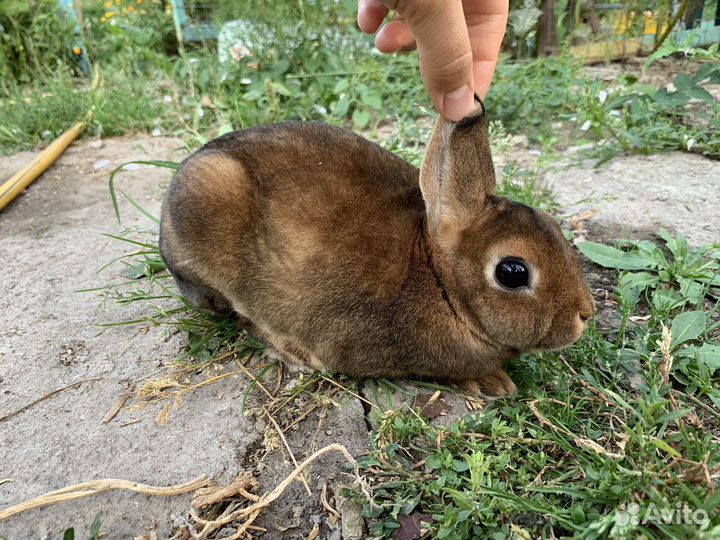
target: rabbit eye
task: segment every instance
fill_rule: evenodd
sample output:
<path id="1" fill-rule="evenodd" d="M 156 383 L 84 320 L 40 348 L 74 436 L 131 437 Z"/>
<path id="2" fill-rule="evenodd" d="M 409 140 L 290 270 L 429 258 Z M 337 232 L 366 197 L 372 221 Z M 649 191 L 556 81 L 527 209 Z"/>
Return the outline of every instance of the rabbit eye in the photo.
<path id="1" fill-rule="evenodd" d="M 529 272 L 527 267 L 524 262 L 516 259 L 504 259 L 496 266 L 495 273 L 497 281 L 503 286 L 511 289 L 515 289 L 527 286 L 529 281 Z"/>

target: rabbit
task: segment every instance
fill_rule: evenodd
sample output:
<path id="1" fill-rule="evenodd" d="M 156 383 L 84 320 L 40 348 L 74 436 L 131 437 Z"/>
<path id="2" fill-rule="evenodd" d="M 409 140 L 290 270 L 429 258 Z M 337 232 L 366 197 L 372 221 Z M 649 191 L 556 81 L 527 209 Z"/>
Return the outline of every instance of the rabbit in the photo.
<path id="1" fill-rule="evenodd" d="M 551 215 L 495 195 L 495 176 L 486 127 L 484 106 L 477 100 L 474 113 L 456 123 L 438 117 L 420 169 L 348 130 L 316 122 L 287 122 L 230 133 L 211 141 L 182 162 L 170 185 L 161 212 L 160 252 L 184 297 L 195 307 L 235 318 L 287 362 L 318 370 L 329 370 L 357 377 L 416 377 L 447 381 L 486 396 L 505 396 L 518 390 L 502 366 L 525 352 L 557 349 L 574 343 L 582 334 L 595 306 L 574 252 Z"/>

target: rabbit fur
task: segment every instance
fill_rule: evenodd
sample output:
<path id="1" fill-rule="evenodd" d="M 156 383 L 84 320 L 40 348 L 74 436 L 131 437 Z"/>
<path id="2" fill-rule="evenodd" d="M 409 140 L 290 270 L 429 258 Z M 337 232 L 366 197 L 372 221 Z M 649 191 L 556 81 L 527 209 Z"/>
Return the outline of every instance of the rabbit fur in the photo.
<path id="1" fill-rule="evenodd" d="M 347 130 L 314 122 L 290 122 L 234 132 L 215 139 L 186 159 L 174 176 L 163 205 L 160 243 L 162 256 L 185 298 L 195 307 L 234 317 L 288 362 L 320 370 L 328 369 L 358 377 L 425 377 L 464 384 L 465 388 L 496 397 L 517 390 L 502 368 L 507 361 L 529 351 L 558 349 L 578 340 L 595 308 L 572 248 L 550 215 L 495 195 L 495 177 L 482 103 L 473 114 L 455 124 L 438 117 L 420 170 L 377 145 Z M 521 273 L 524 267 L 528 285 L 510 289 L 498 281 L 503 271 Z"/>

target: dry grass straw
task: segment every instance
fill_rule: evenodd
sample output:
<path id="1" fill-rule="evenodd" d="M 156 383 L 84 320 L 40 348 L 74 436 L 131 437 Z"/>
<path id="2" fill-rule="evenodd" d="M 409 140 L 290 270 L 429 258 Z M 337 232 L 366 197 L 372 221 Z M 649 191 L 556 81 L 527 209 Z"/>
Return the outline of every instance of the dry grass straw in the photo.
<path id="1" fill-rule="evenodd" d="M 199 489 L 193 494 L 192 503 L 192 508 L 201 509 L 219 503 L 235 496 L 240 495 L 247 499 L 255 502 L 259 500 L 258 496 L 253 494 L 250 490 L 257 489 L 258 485 L 257 481 L 253 478 L 251 473 L 243 471 L 238 476 L 232 483 L 227 486 L 221 487 L 206 487 Z"/>
<path id="2" fill-rule="evenodd" d="M 286 439 L 284 435 L 282 430 L 273 416 L 269 413 L 265 407 L 262 407 L 262 409 L 268 418 L 275 428 L 287 451 L 295 467 L 298 467 L 298 463 L 293 452 Z M 300 475 L 300 479 L 304 486 L 308 495 L 312 496 L 311 490 L 304 475 Z"/>
<path id="3" fill-rule="evenodd" d="M 66 502 L 95 495 L 109 491 L 122 489 L 153 496 L 173 496 L 189 492 L 205 486 L 209 482 L 204 474 L 189 482 L 167 487 L 159 487 L 118 479 L 107 479 L 95 480 L 72 485 L 61 489 L 49 492 L 0 511 L 0 522 L 20 513 L 34 509 Z"/>
<path id="4" fill-rule="evenodd" d="M 261 496 L 254 495 L 250 490 L 257 488 L 257 483 L 248 472 L 241 473 L 231 485 L 223 487 L 208 487 L 208 479 L 203 475 L 187 483 L 166 487 L 158 487 L 117 479 L 96 480 L 73 485 L 50 492 L 0 511 L 0 521 L 30 510 L 83 498 L 113 490 L 122 489 L 153 496 L 173 496 L 196 490 L 192 502 L 191 516 L 200 530 L 188 529 L 193 539 L 205 539 L 222 527 L 234 523 L 238 528 L 235 533 L 223 540 L 239 539 L 249 530 L 257 530 L 253 523 L 264 509 L 278 499 L 293 482 L 317 459 L 330 452 L 339 452 L 353 465 L 357 482 L 365 495 L 369 498 L 369 494 L 360 475 L 357 462 L 343 445 L 333 443 L 315 452 L 301 463 L 279 484 L 270 492 Z M 240 496 L 253 503 L 249 506 L 223 513 L 218 519 L 206 520 L 199 517 L 196 510 L 221 502 L 235 496 Z"/>
<path id="5" fill-rule="evenodd" d="M 301 463 L 279 484 L 270 492 L 260 497 L 248 506 L 228 512 L 224 512 L 219 518 L 212 520 L 206 520 L 199 518 L 193 510 L 191 514 L 197 525 L 201 526 L 199 531 L 190 529 L 191 537 L 195 539 L 206 539 L 220 528 L 232 524 L 238 528 L 231 536 L 225 537 L 221 540 L 235 540 L 243 537 L 263 510 L 281 496 L 285 491 L 307 468 L 311 464 L 324 454 L 331 452 L 340 452 L 354 467 L 356 480 L 364 494 L 369 498 L 369 495 L 360 476 L 357 462 L 344 445 L 333 443 L 315 452 Z"/>
<path id="6" fill-rule="evenodd" d="M 618 453 L 609 451 L 596 442 L 589 439 L 577 436 L 565 428 L 554 424 L 538 410 L 537 406 L 540 400 L 534 399 L 527 403 L 528 407 L 539 422 L 541 426 L 548 426 L 554 431 L 562 434 L 572 439 L 575 445 L 581 448 L 586 448 L 598 453 L 614 459 L 622 459 L 625 457 L 624 453 Z M 560 405 L 565 405 L 564 402 L 557 400 L 549 400 Z"/>
<path id="7" fill-rule="evenodd" d="M 12 412 L 0 417 L 0 422 L 7 420 L 19 414 L 28 410 L 37 404 L 62 392 L 79 386 L 88 382 L 93 382 L 101 379 L 101 377 L 94 377 L 92 378 L 84 379 L 65 386 L 50 392 L 26 405 Z"/>
<path id="8" fill-rule="evenodd" d="M 662 363 L 660 367 L 660 371 L 662 379 L 662 384 L 665 385 L 669 383 L 669 378 L 673 363 L 673 357 L 671 353 L 672 345 L 672 334 L 670 329 L 664 324 L 662 324 L 662 336 L 660 344 L 660 348 L 663 358 Z"/>

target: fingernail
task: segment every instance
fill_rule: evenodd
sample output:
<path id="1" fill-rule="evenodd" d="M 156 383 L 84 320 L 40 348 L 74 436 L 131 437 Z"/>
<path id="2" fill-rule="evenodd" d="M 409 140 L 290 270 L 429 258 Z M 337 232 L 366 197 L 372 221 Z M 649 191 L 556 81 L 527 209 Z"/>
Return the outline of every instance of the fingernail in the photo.
<path id="1" fill-rule="evenodd" d="M 456 122 L 467 116 L 472 112 L 474 105 L 474 96 L 468 84 L 456 90 L 445 94 L 443 98 L 443 116 L 452 121 Z"/>

